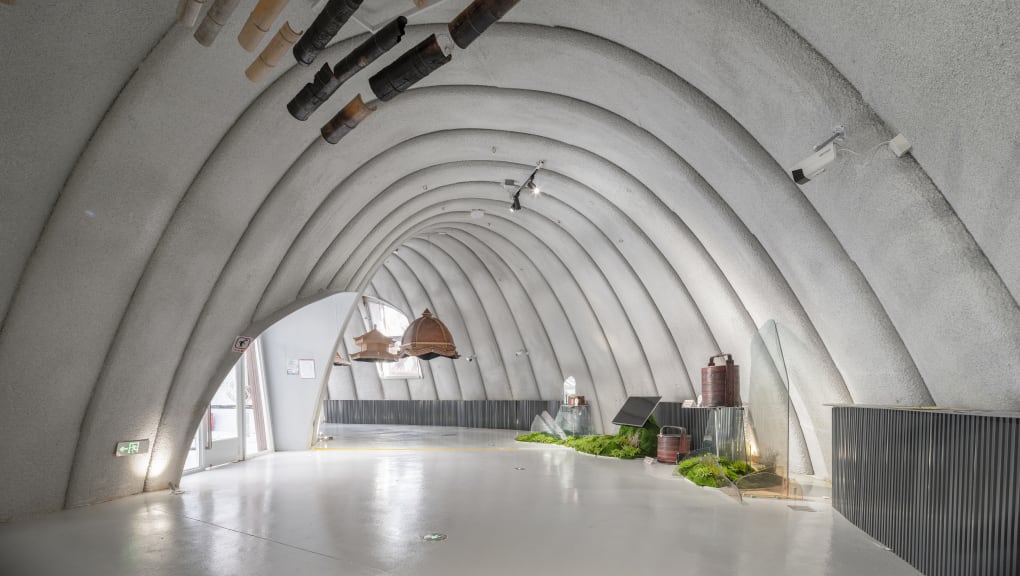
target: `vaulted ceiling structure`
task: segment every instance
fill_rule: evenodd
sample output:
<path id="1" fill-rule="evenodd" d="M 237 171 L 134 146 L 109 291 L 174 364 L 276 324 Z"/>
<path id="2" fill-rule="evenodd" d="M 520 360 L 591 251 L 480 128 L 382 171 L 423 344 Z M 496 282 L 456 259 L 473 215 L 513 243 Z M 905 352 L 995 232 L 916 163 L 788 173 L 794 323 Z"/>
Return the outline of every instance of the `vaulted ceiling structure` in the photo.
<path id="1" fill-rule="evenodd" d="M 217 384 L 237 358 L 229 346 L 237 334 L 256 334 L 295 309 L 337 291 L 374 294 L 415 316 L 428 306 L 449 325 L 466 360 L 434 360 L 421 382 L 354 389 L 355 398 L 554 399 L 570 374 L 594 402 L 603 428 L 628 395 L 661 395 L 674 402 L 696 396 L 701 366 L 720 349 L 746 363 L 759 328 L 777 325 L 790 374 L 797 465 L 802 471 L 827 474 L 830 402 L 1020 409 L 1020 204 L 1015 183 L 1020 179 L 1020 11 L 1010 2 L 975 3 L 708 0 L 603 2 L 522 0 L 505 19 L 415 88 L 384 104 L 336 146 L 322 140 L 318 128 L 358 92 L 370 101 L 369 76 L 458 14 L 468 0 L 444 0 L 412 15 L 403 44 L 349 82 L 306 122 L 294 120 L 284 107 L 324 62 L 336 63 L 364 38 L 366 30 L 414 7 L 410 0 L 365 0 L 360 27 L 351 21 L 310 69 L 288 56 L 259 84 L 243 75 L 252 58 L 235 40 L 252 2 L 243 2 L 212 47 L 206 49 L 174 21 L 176 2 L 23 1 L 0 8 L 3 78 L 0 88 L 0 465 L 0 519 L 164 488 L 179 476 L 187 446 Z M 802 188 L 787 173 L 840 123 L 849 131 L 836 164 Z M 523 210 L 511 214 L 504 179 L 524 180 L 540 159 L 542 196 L 522 195 Z M 150 459 L 110 462 L 106 455 L 117 439 L 155 438 Z M 280 19 L 303 31 L 315 18 L 310 1 L 292 0 Z M 914 143 L 912 154 L 898 159 L 880 144 L 901 132 Z"/>

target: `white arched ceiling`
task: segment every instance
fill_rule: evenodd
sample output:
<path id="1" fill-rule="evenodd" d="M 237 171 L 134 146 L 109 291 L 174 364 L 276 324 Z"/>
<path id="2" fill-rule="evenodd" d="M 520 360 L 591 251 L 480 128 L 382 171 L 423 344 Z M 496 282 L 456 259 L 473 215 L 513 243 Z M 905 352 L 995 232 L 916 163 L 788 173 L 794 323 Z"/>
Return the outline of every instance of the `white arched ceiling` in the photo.
<path id="1" fill-rule="evenodd" d="M 367 79 L 382 63 L 362 72 L 306 123 L 294 121 L 283 108 L 313 70 L 281 64 L 270 81 L 251 85 L 241 73 L 251 58 L 232 42 L 243 19 L 236 15 L 210 50 L 171 23 L 174 1 L 127 9 L 51 1 L 2 7 L 0 27 L 12 81 L 3 83 L 1 160 L 4 171 L 0 347 L 2 463 L 18 463 L 19 475 L 5 478 L 0 518 L 162 488 L 177 476 L 203 407 L 235 358 L 228 350 L 234 335 L 256 334 L 287 312 L 339 291 L 401 292 L 416 316 L 422 303 L 435 308 L 479 361 L 431 364 L 436 398 L 547 397 L 564 374 L 588 379 L 603 427 L 627 394 L 658 392 L 673 400 L 691 396 L 707 351 L 747 354 L 756 328 L 772 320 L 781 325 L 804 452 L 797 466 L 826 475 L 829 402 L 942 405 L 977 408 L 1019 408 L 1020 313 L 1015 298 L 1018 282 L 1015 178 L 1018 9 L 1006 3 L 993 9 L 997 31 L 990 35 L 960 6 L 866 6 L 846 22 L 848 7 L 791 0 L 769 0 L 779 18 L 758 2 L 636 0 L 628 4 L 523 0 L 507 19 L 414 90 L 384 105 L 336 147 L 318 139 L 318 127 L 357 91 L 368 95 Z M 850 155 L 802 190 L 784 172 L 839 123 L 848 125 Z M 500 181 L 522 177 L 545 158 L 550 195 L 511 217 Z M 938 23 L 956 23 L 944 69 L 947 88 L 927 91 Z M 450 0 L 411 19 L 410 37 L 440 30 L 467 3 Z M 117 439 L 155 438 L 146 464 L 108 457 Z M 915 156 L 895 161 L 888 152 L 863 153 L 899 130 L 915 141 Z M 335 61 L 355 45 L 350 25 L 320 60 Z M 283 16 L 302 29 L 314 18 L 305 2 L 293 2 Z M 973 361 L 998 351 L 979 383 L 972 380 Z M 980 177 L 953 167 L 976 159 Z M 970 107 L 974 101 L 998 116 L 992 122 Z M 477 206 L 490 213 L 478 222 L 467 216 Z M 81 81 L 51 70 L 82 70 Z M 405 2 L 378 0 L 399 13 Z"/>

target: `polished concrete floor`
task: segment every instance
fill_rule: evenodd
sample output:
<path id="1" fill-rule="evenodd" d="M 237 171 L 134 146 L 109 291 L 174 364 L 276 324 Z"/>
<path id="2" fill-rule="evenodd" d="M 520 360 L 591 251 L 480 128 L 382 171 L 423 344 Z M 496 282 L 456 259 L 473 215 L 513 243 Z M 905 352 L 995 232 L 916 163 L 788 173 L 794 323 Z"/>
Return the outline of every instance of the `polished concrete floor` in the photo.
<path id="1" fill-rule="evenodd" d="M 899 576 L 919 573 L 834 513 L 825 502 L 809 502 L 812 512 L 793 510 L 788 501 L 736 500 L 669 475 L 669 466 L 585 456 L 561 447 L 516 444 L 512 432 L 441 428 L 345 426 L 326 430 L 336 438 L 324 444 L 325 450 L 277 454 L 188 476 L 181 481 L 185 494 L 153 493 L 0 526 L 0 576 L 273 575 L 292 576 L 343 575 L 629 575 L 634 574 Z M 424 541 L 428 533 L 446 534 L 444 541 Z"/>

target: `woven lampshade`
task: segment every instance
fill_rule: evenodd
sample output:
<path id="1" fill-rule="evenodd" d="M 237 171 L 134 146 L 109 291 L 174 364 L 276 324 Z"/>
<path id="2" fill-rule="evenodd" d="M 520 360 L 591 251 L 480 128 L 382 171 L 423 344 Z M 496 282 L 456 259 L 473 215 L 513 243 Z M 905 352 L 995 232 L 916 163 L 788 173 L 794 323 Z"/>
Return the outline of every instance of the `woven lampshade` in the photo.
<path id="1" fill-rule="evenodd" d="M 445 357 L 453 359 L 459 358 L 452 336 L 446 326 L 426 309 L 421 316 L 409 325 L 402 338 L 401 356 L 414 356 L 424 360 L 429 360 L 439 357 Z"/>
<path id="2" fill-rule="evenodd" d="M 374 326 L 370 332 L 354 338 L 354 342 L 361 350 L 351 355 L 351 360 L 362 362 L 394 362 L 399 361 L 400 356 L 391 352 L 390 349 L 394 342 L 394 338 L 386 336 L 380 332 Z"/>

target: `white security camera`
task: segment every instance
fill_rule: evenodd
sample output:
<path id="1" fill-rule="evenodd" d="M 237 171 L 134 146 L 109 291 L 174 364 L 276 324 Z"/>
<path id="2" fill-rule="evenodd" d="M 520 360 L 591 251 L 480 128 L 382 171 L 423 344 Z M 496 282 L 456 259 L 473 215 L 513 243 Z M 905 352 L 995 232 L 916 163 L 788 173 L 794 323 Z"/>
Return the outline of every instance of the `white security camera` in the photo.
<path id="1" fill-rule="evenodd" d="M 836 155 L 834 144 L 830 142 L 813 153 L 807 158 L 798 163 L 791 171 L 793 179 L 796 183 L 802 185 L 814 179 L 825 171 L 827 167 L 835 161 Z"/>
<path id="2" fill-rule="evenodd" d="M 841 124 L 834 127 L 831 136 L 820 144 L 814 147 L 814 152 L 807 158 L 798 163 L 790 172 L 795 183 L 803 185 L 812 180 L 824 172 L 828 166 L 834 162 L 836 158 L 835 142 L 844 140 L 847 135 L 846 126 Z"/>

